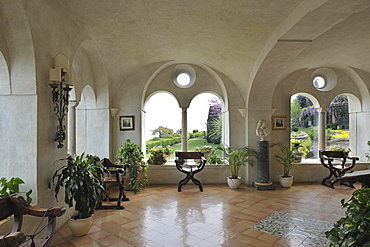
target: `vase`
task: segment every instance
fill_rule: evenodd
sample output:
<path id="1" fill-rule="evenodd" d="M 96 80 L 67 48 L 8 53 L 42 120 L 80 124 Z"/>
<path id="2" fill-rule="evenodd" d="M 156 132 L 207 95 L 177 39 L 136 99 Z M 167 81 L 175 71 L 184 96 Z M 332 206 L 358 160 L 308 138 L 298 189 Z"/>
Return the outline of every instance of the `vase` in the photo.
<path id="1" fill-rule="evenodd" d="M 72 218 L 74 217 L 70 217 L 70 218 L 68 221 L 68 225 L 73 235 L 77 237 L 86 235 L 90 230 L 93 222 L 92 217 L 90 217 L 82 219 L 78 219 L 76 220 Z"/>
<path id="2" fill-rule="evenodd" d="M 279 176 L 279 181 L 282 187 L 286 188 L 290 188 L 292 186 L 293 182 L 293 176 L 289 176 L 285 177 L 283 176 Z"/>
<path id="3" fill-rule="evenodd" d="M 238 189 L 241 183 L 241 177 L 235 178 L 231 178 L 230 176 L 228 177 L 227 178 L 227 182 L 230 188 L 233 189 Z"/>

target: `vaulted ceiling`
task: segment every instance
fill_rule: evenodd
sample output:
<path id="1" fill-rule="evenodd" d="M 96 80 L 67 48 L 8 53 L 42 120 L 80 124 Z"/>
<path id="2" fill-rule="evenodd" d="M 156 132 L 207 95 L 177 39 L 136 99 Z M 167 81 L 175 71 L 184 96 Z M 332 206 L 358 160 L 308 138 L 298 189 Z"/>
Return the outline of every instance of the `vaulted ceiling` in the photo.
<path id="1" fill-rule="evenodd" d="M 271 73 L 271 80 L 275 81 L 298 69 L 325 66 L 340 66 L 345 65 L 369 71 L 370 29 L 370 1 L 366 0 L 281 0 L 277 1 L 265 0 L 113 0 L 106 1 L 98 0 L 57 0 L 70 14 L 75 21 L 83 28 L 102 51 L 104 63 L 111 83 L 120 83 L 134 70 L 141 66 L 162 61 L 174 61 L 204 64 L 228 76 L 242 91 L 246 91 L 258 73 Z"/>

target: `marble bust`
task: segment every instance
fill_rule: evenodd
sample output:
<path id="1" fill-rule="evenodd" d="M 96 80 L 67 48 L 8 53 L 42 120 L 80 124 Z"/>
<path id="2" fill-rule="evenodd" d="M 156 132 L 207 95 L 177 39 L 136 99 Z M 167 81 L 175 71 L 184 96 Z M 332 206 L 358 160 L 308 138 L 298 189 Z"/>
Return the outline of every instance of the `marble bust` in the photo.
<path id="1" fill-rule="evenodd" d="M 264 119 L 260 119 L 258 122 L 256 130 L 256 135 L 260 137 L 261 138 L 260 141 L 265 141 L 265 139 L 269 134 L 270 132 L 268 128 L 267 127 L 267 121 Z"/>

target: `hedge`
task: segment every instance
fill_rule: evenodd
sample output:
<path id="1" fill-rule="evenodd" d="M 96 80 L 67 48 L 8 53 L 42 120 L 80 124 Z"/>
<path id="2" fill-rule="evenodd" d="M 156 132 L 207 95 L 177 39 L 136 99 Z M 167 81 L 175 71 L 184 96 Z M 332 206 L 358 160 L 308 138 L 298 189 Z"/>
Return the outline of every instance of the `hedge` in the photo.
<path id="1" fill-rule="evenodd" d="M 165 146 L 169 145 L 171 146 L 177 143 L 180 143 L 182 138 L 181 134 L 177 134 L 173 135 L 169 135 L 164 138 L 155 137 L 150 140 L 146 142 L 146 151 L 149 152 L 152 147 L 161 146 L 165 147 Z M 204 132 L 199 132 L 195 133 L 188 133 L 188 139 L 190 139 L 198 137 L 202 137 L 204 136 Z"/>

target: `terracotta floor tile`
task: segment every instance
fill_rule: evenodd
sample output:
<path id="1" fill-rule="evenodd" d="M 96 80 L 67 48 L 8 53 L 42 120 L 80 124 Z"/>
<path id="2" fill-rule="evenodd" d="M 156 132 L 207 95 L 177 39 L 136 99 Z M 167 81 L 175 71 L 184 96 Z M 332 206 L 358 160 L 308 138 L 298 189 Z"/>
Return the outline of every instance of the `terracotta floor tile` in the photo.
<path id="1" fill-rule="evenodd" d="M 86 237 L 74 237 L 67 226 L 60 228 L 53 239 L 51 246 L 68 247 L 83 247 L 87 246 L 98 247 L 109 246 L 113 247 L 142 246 L 188 247 L 193 246 L 211 247 L 215 246 L 264 246 L 305 246 L 310 244 L 298 239 L 299 235 L 295 234 L 284 237 L 252 228 L 257 223 L 277 212 L 328 222 L 336 222 L 344 213 L 340 204 L 341 199 L 349 199 L 354 190 L 343 186 L 338 186 L 334 190 L 318 184 L 295 184 L 288 190 L 277 185 L 274 191 L 259 191 L 251 187 L 242 186 L 239 190 L 231 190 L 225 185 L 204 185 L 204 192 L 200 192 L 197 186 L 190 184 L 183 187 L 182 192 L 177 192 L 177 185 L 157 185 L 149 186 L 136 195 L 128 190 L 127 195 L 132 200 L 121 203 L 127 208 L 122 210 L 97 210 L 94 216 L 94 225 Z"/>

